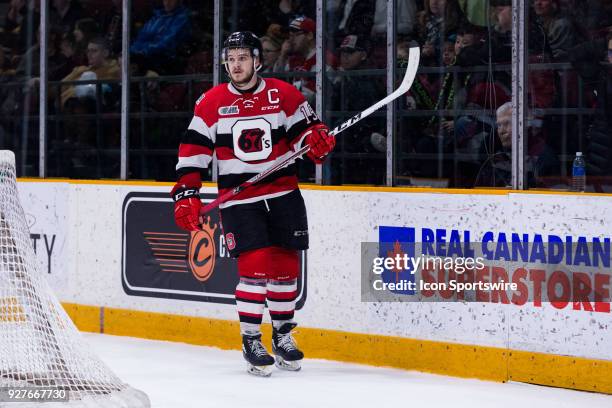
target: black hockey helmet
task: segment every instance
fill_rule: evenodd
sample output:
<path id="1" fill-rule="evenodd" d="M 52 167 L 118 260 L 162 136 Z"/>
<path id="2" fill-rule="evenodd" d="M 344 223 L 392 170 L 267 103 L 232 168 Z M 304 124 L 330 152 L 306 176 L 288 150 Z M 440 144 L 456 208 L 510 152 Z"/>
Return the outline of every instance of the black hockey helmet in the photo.
<path id="1" fill-rule="evenodd" d="M 224 42 L 224 47 L 222 52 L 223 62 L 225 65 L 227 58 L 227 52 L 229 49 L 242 48 L 247 48 L 251 50 L 253 56 L 259 57 L 260 62 L 263 54 L 263 49 L 262 44 L 258 37 L 253 32 L 247 31 L 238 31 L 230 34 Z"/>

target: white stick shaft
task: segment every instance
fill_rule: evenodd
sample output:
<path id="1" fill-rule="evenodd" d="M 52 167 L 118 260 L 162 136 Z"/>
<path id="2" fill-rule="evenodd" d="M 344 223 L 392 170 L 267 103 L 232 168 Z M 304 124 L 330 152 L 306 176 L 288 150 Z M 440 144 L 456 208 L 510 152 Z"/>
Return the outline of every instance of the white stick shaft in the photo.
<path id="1" fill-rule="evenodd" d="M 395 91 L 373 105 L 334 128 L 330 134 L 335 136 L 382 107 L 396 99 L 409 90 L 415 78 L 419 63 L 420 55 L 420 50 L 417 46 L 409 49 L 409 60 L 407 69 L 401 84 Z M 202 208 L 200 214 L 204 214 L 215 208 L 232 197 L 238 194 L 250 185 L 258 182 L 276 171 L 289 165 L 309 151 L 311 146 L 305 144 L 293 154 L 281 162 L 274 164 L 267 169 L 248 180 L 239 186 L 227 192 Z M 296 144 L 300 146 L 302 141 Z"/>
<path id="2" fill-rule="evenodd" d="M 417 47 L 412 47 L 409 51 L 409 59 L 408 66 L 401 84 L 395 91 L 373 105 L 334 128 L 330 133 L 334 136 L 343 131 L 387 104 L 391 102 L 409 90 L 414 80 L 419 65 L 420 53 L 420 49 Z"/>

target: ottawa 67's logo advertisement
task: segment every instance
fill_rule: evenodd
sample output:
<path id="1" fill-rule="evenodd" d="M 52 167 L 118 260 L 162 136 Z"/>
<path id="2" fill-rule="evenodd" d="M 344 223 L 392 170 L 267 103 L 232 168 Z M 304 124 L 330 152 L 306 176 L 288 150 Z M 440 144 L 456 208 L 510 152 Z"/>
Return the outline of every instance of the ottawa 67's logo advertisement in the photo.
<path id="1" fill-rule="evenodd" d="M 234 245 L 233 236 L 224 236 L 218 211 L 215 210 L 205 216 L 202 231 L 189 232 L 179 229 L 174 222 L 174 204 L 168 193 L 157 193 L 135 192 L 127 195 L 123 203 L 122 220 L 122 283 L 125 293 L 134 296 L 159 297 L 231 304 L 235 303 L 234 294 L 238 279 L 237 261 L 229 256 L 228 248 Z M 301 272 L 298 281 L 298 296 L 296 308 L 300 309 L 306 300 L 306 257 L 304 251 L 300 255 Z M 217 197 L 213 194 L 201 194 L 203 203 L 208 203 Z"/>

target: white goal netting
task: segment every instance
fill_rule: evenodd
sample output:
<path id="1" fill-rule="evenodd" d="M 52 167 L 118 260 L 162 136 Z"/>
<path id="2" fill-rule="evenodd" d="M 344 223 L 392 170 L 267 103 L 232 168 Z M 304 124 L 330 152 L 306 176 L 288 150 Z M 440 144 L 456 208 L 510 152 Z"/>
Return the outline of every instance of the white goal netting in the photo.
<path id="1" fill-rule="evenodd" d="M 15 390 L 31 391 L 29 396 L 35 398 L 34 389 L 44 393 L 36 395 L 38 402 L 46 398 L 51 400 L 60 399 L 67 394 L 69 400 L 64 402 L 16 404 L 16 407 L 34 406 L 40 408 L 48 406 L 59 407 L 150 407 L 147 395 L 123 383 L 90 349 L 66 313 L 38 268 L 23 210 L 19 202 L 15 176 L 15 158 L 13 152 L 0 150 L 0 396 L 0 407 L 5 406 L 8 391 L 16 398 Z M 47 390 L 68 391 L 51 393 Z"/>

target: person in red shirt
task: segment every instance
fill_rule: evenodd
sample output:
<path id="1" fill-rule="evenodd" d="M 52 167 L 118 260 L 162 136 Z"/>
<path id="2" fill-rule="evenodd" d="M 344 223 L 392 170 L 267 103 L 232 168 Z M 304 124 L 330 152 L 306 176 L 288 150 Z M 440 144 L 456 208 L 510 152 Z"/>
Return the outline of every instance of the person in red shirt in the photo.
<path id="1" fill-rule="evenodd" d="M 298 16 L 290 21 L 288 28 L 289 37 L 282 45 L 280 54 L 274 66 L 274 72 L 279 72 L 310 73 L 310 75 L 296 76 L 293 80 L 293 84 L 306 98 L 310 103 L 314 103 L 315 98 L 316 84 L 315 71 L 316 73 L 316 24 L 314 20 L 305 16 Z M 337 62 L 335 57 L 332 52 L 327 52 L 325 60 L 326 65 L 325 70 L 330 71 L 336 68 Z"/>
<path id="2" fill-rule="evenodd" d="M 224 43 L 223 60 L 230 82 L 216 86 L 201 96 L 196 103 L 193 118 L 180 144 L 177 167 L 178 180 L 172 192 L 175 203 L 175 219 L 178 226 L 186 230 L 199 230 L 201 226 L 199 190 L 201 186 L 200 172 L 209 166 L 214 151 L 217 157 L 219 195 L 235 188 L 263 170 L 289 156 L 305 142 L 312 148 L 306 155 L 316 163 L 322 163 L 335 145 L 334 138 L 299 91 L 293 86 L 277 79 L 259 77 L 257 72 L 261 67 L 262 48 L 260 40 L 250 31 L 232 33 Z M 250 374 L 268 376 L 271 372 L 267 367 L 275 364 L 282 369 L 299 370 L 303 354 L 297 347 L 290 333 L 296 325 L 294 318 L 295 300 L 297 296 L 298 251 L 308 249 L 308 230 L 306 209 L 298 185 L 295 161 L 221 204 L 220 211 L 226 245 L 232 256 L 237 258 L 240 278 L 235 294 L 243 343 L 242 348 Z M 273 324 L 272 342 L 275 359 L 270 356 L 261 342 L 260 328 L 266 300 Z"/>

